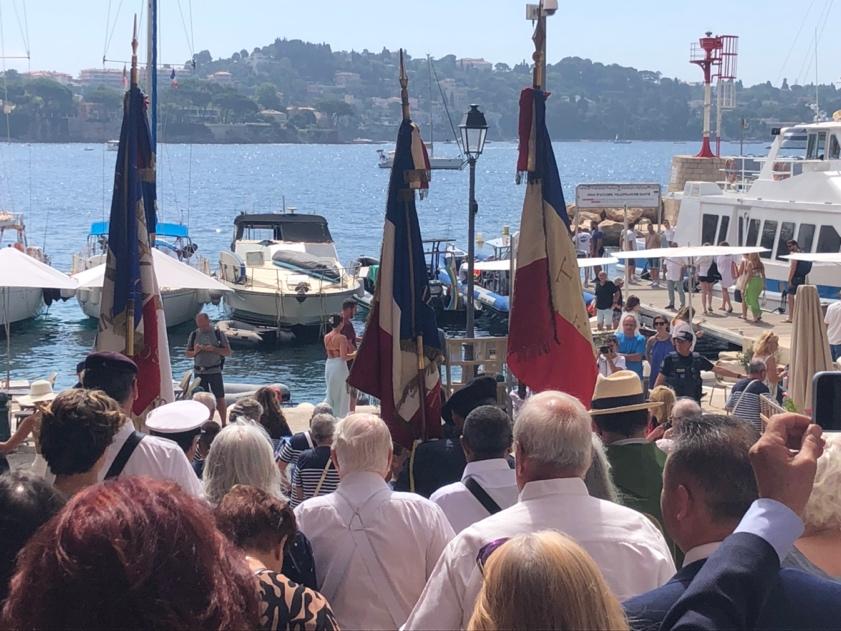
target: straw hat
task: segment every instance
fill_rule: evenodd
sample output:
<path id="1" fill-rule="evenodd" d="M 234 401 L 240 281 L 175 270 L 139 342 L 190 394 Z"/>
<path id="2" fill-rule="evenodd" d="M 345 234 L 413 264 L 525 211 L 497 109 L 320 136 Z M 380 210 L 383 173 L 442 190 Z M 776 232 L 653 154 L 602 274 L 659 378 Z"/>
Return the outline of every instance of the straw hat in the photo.
<path id="1" fill-rule="evenodd" d="M 641 380 L 635 372 L 627 370 L 620 370 L 606 377 L 602 375 L 598 376 L 592 399 L 590 414 L 594 416 L 658 408 L 662 406 L 661 402 L 646 401 L 644 394 Z"/>
<path id="2" fill-rule="evenodd" d="M 31 383 L 29 393 L 18 398 L 19 404 L 23 407 L 30 407 L 37 403 L 51 401 L 56 397 L 56 393 L 53 392 L 52 383 L 46 380 L 36 380 Z"/>

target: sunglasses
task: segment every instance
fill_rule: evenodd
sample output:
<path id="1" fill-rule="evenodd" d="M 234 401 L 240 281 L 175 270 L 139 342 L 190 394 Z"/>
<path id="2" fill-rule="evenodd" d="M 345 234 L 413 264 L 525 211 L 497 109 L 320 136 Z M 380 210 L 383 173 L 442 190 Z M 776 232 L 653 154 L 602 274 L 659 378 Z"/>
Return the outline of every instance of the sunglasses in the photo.
<path id="1" fill-rule="evenodd" d="M 654 326 L 666 326 L 667 324 L 666 322 L 660 321 L 654 321 Z"/>
<path id="2" fill-rule="evenodd" d="M 485 565 L 492 554 L 500 547 L 510 539 L 509 537 L 504 537 L 492 541 L 482 546 L 479 550 L 476 560 L 477 565 L 479 568 L 482 575 L 484 576 Z"/>

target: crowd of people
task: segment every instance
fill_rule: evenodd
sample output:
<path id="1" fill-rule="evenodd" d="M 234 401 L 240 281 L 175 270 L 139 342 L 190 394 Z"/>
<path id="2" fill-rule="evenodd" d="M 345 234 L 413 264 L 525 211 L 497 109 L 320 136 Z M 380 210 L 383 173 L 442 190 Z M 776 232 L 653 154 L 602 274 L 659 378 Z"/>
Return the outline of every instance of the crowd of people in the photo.
<path id="1" fill-rule="evenodd" d="M 137 393 L 137 365 L 118 353 L 93 353 L 83 362 L 80 386 L 41 400 L 28 423 L 48 475 L 17 471 L 0 477 L 0 627 L 15 629 L 51 628 L 474 629 L 521 628 L 593 629 L 836 628 L 841 608 L 841 442 L 827 438 L 803 416 L 773 417 L 767 428 L 734 415 L 705 415 L 696 401 L 660 384 L 648 394 L 637 372 L 626 369 L 599 376 L 589 410 L 567 393 L 548 391 L 526 397 L 513 418 L 498 401 L 496 378 L 480 375 L 450 397 L 443 406 L 444 438 L 409 447 L 396 445 L 385 422 L 373 413 L 338 414 L 326 403 L 314 409 L 308 430 L 292 435 L 275 391 L 237 401 L 222 420 L 214 393 L 157 407 L 145 419 L 146 434 L 136 430 L 130 411 Z M 734 411 L 751 409 L 768 365 L 756 358 L 735 397 Z M 632 315 L 622 323 L 632 336 Z"/>

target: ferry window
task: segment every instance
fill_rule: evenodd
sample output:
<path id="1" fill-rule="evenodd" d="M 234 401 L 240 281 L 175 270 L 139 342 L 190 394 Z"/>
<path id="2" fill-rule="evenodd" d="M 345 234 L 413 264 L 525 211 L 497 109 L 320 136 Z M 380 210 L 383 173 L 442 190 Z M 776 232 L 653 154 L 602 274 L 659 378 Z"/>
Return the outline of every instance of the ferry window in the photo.
<path id="1" fill-rule="evenodd" d="M 795 224 L 790 222 L 783 222 L 781 227 L 779 240 L 778 241 L 776 259 L 785 260 L 787 259 L 782 259 L 783 256 L 789 254 L 788 248 L 786 242 L 794 238 L 795 232 Z"/>
<path id="2" fill-rule="evenodd" d="M 702 218 L 702 228 L 701 243 L 713 243 L 715 240 L 717 224 L 718 224 L 718 215 L 704 214 Z"/>
<path id="3" fill-rule="evenodd" d="M 841 142 L 840 144 L 837 136 L 833 135 L 830 139 L 829 150 L 828 155 L 828 159 L 836 160 L 841 158 Z"/>
<path id="4" fill-rule="evenodd" d="M 841 238 L 833 226 L 821 226 L 819 234 L 816 252 L 824 252 L 837 253 L 841 248 Z"/>
<path id="5" fill-rule="evenodd" d="M 718 245 L 717 244 L 723 241 L 727 240 L 727 234 L 729 226 L 730 216 L 723 216 L 721 220 L 721 224 L 719 229 L 718 238 L 714 244 Z"/>
<path id="6" fill-rule="evenodd" d="M 797 239 L 799 246 L 803 252 L 811 252 L 816 228 L 814 224 L 801 224 L 799 228 Z"/>
<path id="7" fill-rule="evenodd" d="M 749 223 L 747 240 L 744 245 L 752 247 L 756 245 L 757 239 L 759 232 L 759 227 L 760 223 L 758 219 L 751 219 Z"/>
<path id="8" fill-rule="evenodd" d="M 763 225 L 760 243 L 760 246 L 769 250 L 773 250 L 777 230 L 778 222 L 769 220 L 766 220 Z M 764 252 L 759 255 L 763 258 L 771 258 L 771 251 L 768 252 Z"/>
<path id="9" fill-rule="evenodd" d="M 826 139 L 827 135 L 826 132 L 809 134 L 807 145 L 807 154 L 806 158 L 810 160 L 820 160 L 824 159 L 824 152 L 826 144 Z"/>

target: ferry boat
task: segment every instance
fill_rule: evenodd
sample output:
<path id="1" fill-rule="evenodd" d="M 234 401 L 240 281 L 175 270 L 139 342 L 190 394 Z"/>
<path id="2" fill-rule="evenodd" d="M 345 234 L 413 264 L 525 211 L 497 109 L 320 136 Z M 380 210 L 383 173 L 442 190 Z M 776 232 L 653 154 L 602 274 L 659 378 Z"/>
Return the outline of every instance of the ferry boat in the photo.
<path id="1" fill-rule="evenodd" d="M 158 222 L 154 247 L 179 260 L 209 275 L 210 271 L 208 260 L 196 254 L 197 246 L 192 242 L 186 224 Z M 172 289 L 161 287 L 161 296 L 167 328 L 191 321 L 211 298 L 210 294 L 207 290 L 187 289 Z M 92 222 L 85 247 L 73 255 L 72 260 L 71 274 L 75 274 L 107 262 L 108 230 L 108 221 Z M 76 298 L 83 312 L 89 317 L 98 319 L 100 314 L 101 288 L 81 288 L 76 290 Z"/>
<path id="2" fill-rule="evenodd" d="M 9 287 L 0 292 L 0 301 L 6 300 L 7 304 L 0 303 L 0 327 L 6 326 L 6 315 L 8 315 L 8 325 L 39 316 L 44 307 L 44 290 L 37 288 Z M 26 232 L 23 214 L 0 210 L 0 247 L 13 247 L 44 263 L 49 264 L 49 260 L 40 247 L 29 245 L 26 238 Z M 8 234 L 11 239 L 4 239 Z"/>
<path id="3" fill-rule="evenodd" d="M 758 173 L 737 164 L 727 169 L 725 181 L 718 183 L 689 181 L 679 196 L 680 204 L 675 240 L 681 245 L 699 245 L 724 241 L 735 246 L 760 246 L 770 250 L 762 255 L 766 273 L 767 292 L 781 293 L 786 289 L 790 262 L 782 257 L 789 253 L 785 242 L 795 238 L 803 252 L 838 253 L 841 249 L 841 110 L 833 115 L 833 121 L 802 124 L 774 131 L 774 138 L 767 157 L 753 160 L 759 166 Z M 821 298 L 838 298 L 841 281 L 837 266 L 815 264 L 807 280 L 817 286 Z M 791 141 L 805 137 L 805 146 Z"/>
<path id="4" fill-rule="evenodd" d="M 339 263 L 336 249 L 325 218 L 319 215 L 290 213 L 241 214 L 234 219 L 235 235 L 230 251 L 220 251 L 218 279 L 233 290 L 223 298 L 224 309 L 230 318 L 258 325 L 289 329 L 299 334 L 306 334 L 308 329 L 318 331 L 330 314 L 339 313 L 343 302 L 362 292 L 359 281 Z"/>

